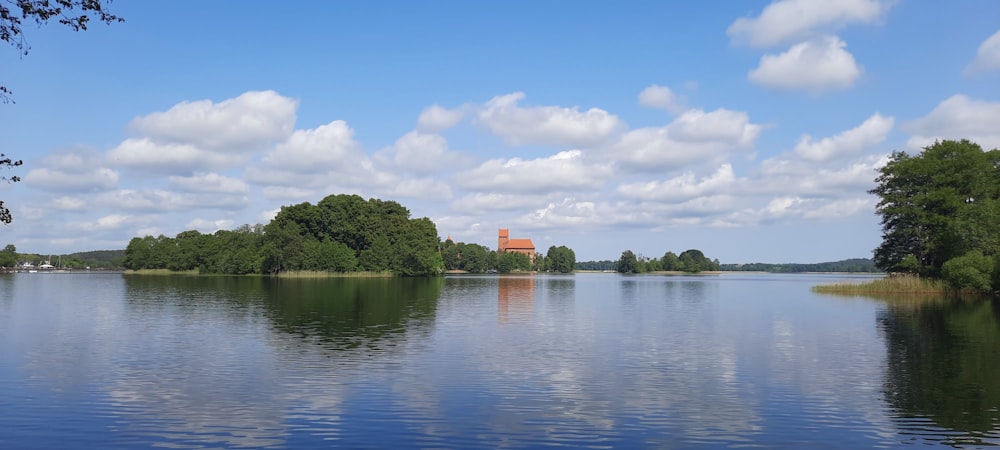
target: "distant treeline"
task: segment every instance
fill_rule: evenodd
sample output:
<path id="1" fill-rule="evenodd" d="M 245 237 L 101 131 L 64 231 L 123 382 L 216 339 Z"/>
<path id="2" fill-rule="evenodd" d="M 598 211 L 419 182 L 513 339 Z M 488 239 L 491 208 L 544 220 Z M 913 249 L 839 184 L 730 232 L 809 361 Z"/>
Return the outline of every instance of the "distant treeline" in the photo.
<path id="1" fill-rule="evenodd" d="M 796 264 L 792 263 L 782 264 L 759 263 L 739 264 L 721 264 L 720 269 L 724 271 L 742 271 L 784 273 L 823 272 L 842 272 L 865 273 L 876 273 L 881 272 L 870 259 L 858 258 L 832 262 L 828 262 L 808 264 Z"/>
<path id="2" fill-rule="evenodd" d="M 375 199 L 366 200 L 356 195 L 330 195 L 314 205 L 307 202 L 282 208 L 273 220 L 266 225 L 245 225 L 235 230 L 204 234 L 194 230 L 181 232 L 175 238 L 146 236 L 132 239 L 125 251 L 124 266 L 129 269 L 165 269 L 183 271 L 196 269 L 204 273 L 241 274 L 272 274 L 289 271 L 372 272 L 388 272 L 408 276 L 436 274 L 444 271 L 436 225 L 427 218 L 411 219 L 409 210 L 395 202 Z"/>
<path id="3" fill-rule="evenodd" d="M 27 263 L 37 266 L 47 262 L 59 268 L 74 269 L 121 269 L 124 258 L 124 250 L 103 250 L 82 252 L 60 255 L 44 255 L 29 253 L 18 253 L 14 244 L 7 244 L 0 253 L 0 267 L 12 268 L 16 265 Z"/>

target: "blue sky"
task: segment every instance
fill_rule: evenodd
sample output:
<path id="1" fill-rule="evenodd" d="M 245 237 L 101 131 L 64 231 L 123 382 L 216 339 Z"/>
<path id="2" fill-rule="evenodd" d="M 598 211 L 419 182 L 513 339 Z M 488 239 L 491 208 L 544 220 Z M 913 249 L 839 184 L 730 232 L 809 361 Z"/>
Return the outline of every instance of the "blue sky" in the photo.
<path id="1" fill-rule="evenodd" d="M 1000 147 L 1000 3 L 993 1 L 782 0 L 733 2 L 311 2 L 115 2 L 110 7 L 127 22 L 76 33 L 54 26 L 26 27 L 30 53 L 21 58 L 12 47 L 0 52 L 0 81 L 14 91 L 16 104 L 0 105 L 0 150 L 26 163 L 14 172 L 23 182 L 0 186 L 0 197 L 13 211 L 15 222 L 0 229 L 0 244 L 13 243 L 21 252 L 52 253 L 124 248 L 131 237 L 197 230 L 205 233 L 268 221 L 280 207 L 343 192 L 399 201 L 417 217 L 431 217 L 443 237 L 495 247 L 497 227 L 509 227 L 513 237 L 530 237 L 543 252 L 551 245 L 569 245 L 580 260 L 616 259 L 626 248 L 652 258 L 694 247 L 723 262 L 816 262 L 868 256 L 881 239 L 874 198 L 866 193 L 886 155 L 895 150 L 914 152 L 938 139 L 968 138 L 989 149 Z"/>

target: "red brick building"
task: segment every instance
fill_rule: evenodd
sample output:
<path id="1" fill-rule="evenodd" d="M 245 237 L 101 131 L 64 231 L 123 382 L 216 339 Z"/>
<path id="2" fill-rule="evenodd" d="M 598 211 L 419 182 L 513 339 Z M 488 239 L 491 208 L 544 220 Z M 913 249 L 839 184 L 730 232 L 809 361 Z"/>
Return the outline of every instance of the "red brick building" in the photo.
<path id="1" fill-rule="evenodd" d="M 523 238 L 511 239 L 509 236 L 509 229 L 500 228 L 498 235 L 498 253 L 511 252 L 526 254 L 534 263 L 536 253 L 534 244 L 531 239 Z"/>

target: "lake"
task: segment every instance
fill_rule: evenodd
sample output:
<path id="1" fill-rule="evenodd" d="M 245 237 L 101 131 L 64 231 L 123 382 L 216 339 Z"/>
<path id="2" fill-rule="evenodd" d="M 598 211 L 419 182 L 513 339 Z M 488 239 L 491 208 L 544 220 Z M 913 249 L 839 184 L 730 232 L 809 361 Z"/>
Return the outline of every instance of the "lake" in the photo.
<path id="1" fill-rule="evenodd" d="M 629 276 L 595 273 L 569 275 L 463 276 L 423 279 L 274 279 L 247 277 L 124 276 L 120 274 L 28 273 L 0 275 L 0 449 L 102 448 L 525 448 L 551 446 L 578 448 L 814 448 L 983 447 L 1000 445 L 1000 305 L 996 301 L 880 300 L 817 295 L 809 287 L 862 276 L 731 274 L 715 276 Z"/>

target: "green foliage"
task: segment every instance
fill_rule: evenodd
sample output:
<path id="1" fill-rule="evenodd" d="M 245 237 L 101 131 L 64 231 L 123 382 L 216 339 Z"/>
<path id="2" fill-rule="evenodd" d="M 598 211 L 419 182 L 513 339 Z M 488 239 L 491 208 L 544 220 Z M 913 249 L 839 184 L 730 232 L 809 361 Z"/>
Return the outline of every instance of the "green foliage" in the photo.
<path id="1" fill-rule="evenodd" d="M 428 218 L 410 219 L 408 210 L 394 202 L 374 199 L 366 201 L 355 195 L 330 195 L 316 205 L 304 203 L 284 207 L 268 225 L 244 225 L 232 231 L 219 231 L 212 235 L 204 235 L 196 231 L 185 231 L 172 238 L 163 236 L 134 238 L 125 250 L 124 267 L 131 269 L 166 269 L 180 271 L 197 269 L 205 273 L 241 274 L 258 273 L 274 274 L 291 271 L 315 271 L 348 272 L 359 270 L 387 271 L 410 276 L 437 274 L 443 272 L 445 265 L 440 253 L 436 227 Z"/>
<path id="2" fill-rule="evenodd" d="M 991 257 L 1000 253 L 1000 150 L 985 152 L 976 144 L 966 140 L 954 141 L 945 140 L 926 147 L 918 156 L 911 156 L 903 152 L 894 152 L 876 179 L 877 186 L 869 192 L 879 196 L 877 212 L 881 217 L 884 241 L 874 250 L 875 265 L 884 271 L 917 273 L 924 276 L 941 277 L 944 263 L 975 250 Z"/>
<path id="3" fill-rule="evenodd" d="M 640 271 L 638 260 L 635 254 L 630 250 L 625 250 L 619 258 L 616 269 L 619 273 L 639 273 Z"/>
<path id="4" fill-rule="evenodd" d="M 495 269 L 500 273 L 508 273 L 518 271 L 530 271 L 532 264 L 529 256 L 521 253 L 511 252 L 505 252 L 497 255 L 497 261 Z"/>
<path id="5" fill-rule="evenodd" d="M 565 246 L 551 246 L 548 250 L 546 257 L 551 268 L 551 270 L 561 273 L 570 273 L 576 268 L 576 261 L 575 254 L 572 250 Z"/>
<path id="6" fill-rule="evenodd" d="M 17 257 L 16 247 L 12 244 L 8 244 L 0 253 L 0 267 L 6 268 L 10 268 L 14 267 L 17 263 Z"/>
<path id="7" fill-rule="evenodd" d="M 943 279 L 952 289 L 961 290 L 990 291 L 993 283 L 995 261 L 978 250 L 972 250 L 964 255 L 950 259 L 944 263 L 941 270 Z"/>

